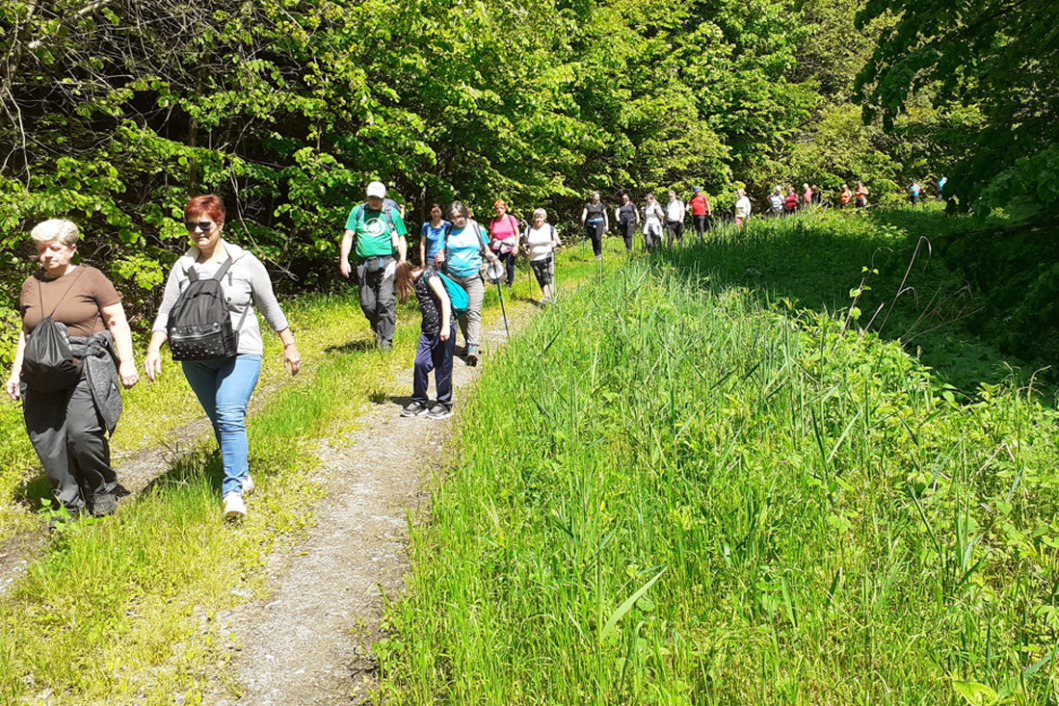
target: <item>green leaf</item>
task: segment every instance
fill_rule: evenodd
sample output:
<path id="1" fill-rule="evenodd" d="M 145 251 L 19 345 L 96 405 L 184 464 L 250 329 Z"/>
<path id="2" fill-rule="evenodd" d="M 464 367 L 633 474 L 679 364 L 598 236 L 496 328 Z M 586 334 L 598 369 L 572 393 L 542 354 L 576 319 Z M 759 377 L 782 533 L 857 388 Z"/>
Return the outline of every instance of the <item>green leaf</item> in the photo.
<path id="1" fill-rule="evenodd" d="M 665 567 L 649 581 L 625 601 L 614 611 L 601 631 L 599 637 L 599 643 L 602 644 L 607 637 L 615 630 L 617 624 L 620 620 L 632 607 L 657 581 L 666 571 L 668 567 Z"/>

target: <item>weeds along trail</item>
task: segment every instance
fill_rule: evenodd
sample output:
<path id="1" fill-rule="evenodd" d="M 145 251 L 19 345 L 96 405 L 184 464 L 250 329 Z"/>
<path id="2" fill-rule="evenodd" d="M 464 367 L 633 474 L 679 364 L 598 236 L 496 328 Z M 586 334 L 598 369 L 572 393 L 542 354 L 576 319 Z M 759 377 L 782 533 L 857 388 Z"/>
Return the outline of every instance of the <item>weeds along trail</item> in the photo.
<path id="1" fill-rule="evenodd" d="M 240 604 L 260 598 L 268 593 L 269 561 L 275 552 L 308 535 L 321 501 L 329 491 L 317 454 L 321 440 L 345 437 L 361 423 L 359 406 L 391 396 L 390 381 L 410 367 L 418 332 L 418 314 L 413 307 L 401 308 L 394 355 L 382 355 L 359 343 L 369 335 L 353 296 L 308 302 L 300 311 L 294 302 L 286 303 L 313 373 L 275 390 L 250 421 L 251 467 L 259 488 L 250 501 L 250 513 L 244 524 L 232 527 L 221 522 L 219 501 L 220 463 L 212 444 L 205 444 L 182 456 L 139 497 L 125 500 L 116 515 L 101 522 L 80 523 L 50 540 L 36 556 L 30 556 L 25 575 L 12 583 L 0 601 L 0 701 L 16 703 L 26 698 L 55 703 L 166 703 L 214 694 L 231 652 L 217 616 Z M 564 274 L 574 280 L 597 270 L 596 265 L 574 263 Z M 522 273 L 515 289 L 517 299 L 537 295 Z M 487 297 L 487 320 L 500 321 L 495 291 Z M 164 373 L 171 381 L 182 376 L 171 365 Z M 319 335 L 314 344 L 305 345 L 315 330 Z"/>
<path id="2" fill-rule="evenodd" d="M 630 266 L 588 283 L 563 304 L 563 316 L 537 318 L 480 386 L 459 427 L 461 456 L 434 497 L 431 524 L 413 529 L 409 594 L 387 617 L 395 634 L 379 646 L 385 698 L 402 703 L 862 703 L 959 703 L 963 693 L 996 693 L 1026 703 L 1049 703 L 1059 691 L 1054 649 L 1059 493 L 1054 461 L 1059 455 L 1059 416 L 1019 389 L 987 384 L 968 404 L 957 404 L 951 388 L 894 343 L 862 331 L 842 316 L 784 304 L 752 283 L 726 281 L 714 259 L 722 242 Z M 755 246 L 764 255 L 778 231 L 761 230 Z M 765 260 L 762 269 L 789 263 Z"/>
<path id="3" fill-rule="evenodd" d="M 131 391 L 125 391 L 125 412 L 113 438 L 114 460 L 123 488 L 131 495 L 122 502 L 128 503 L 180 465 L 184 456 L 195 457 L 211 446 L 212 440 L 209 424 L 181 372 L 179 365 L 166 359 L 163 376 L 155 383 L 143 382 Z M 50 488 L 26 436 L 19 406 L 9 405 L 0 416 L 0 424 L 8 434 L 0 447 L 0 457 L 9 460 L 0 476 L 0 497 L 8 497 L 12 500 L 0 506 L 0 592 L 19 576 L 48 539 L 44 523 L 35 511 L 50 494 Z M 326 355 L 326 349 L 347 341 L 350 335 L 349 326 L 344 320 L 355 312 L 334 299 L 313 300 L 308 299 L 292 307 L 292 325 L 305 331 L 305 340 L 313 356 Z M 249 409 L 251 416 L 265 408 L 277 393 L 293 385 L 312 386 L 315 370 L 310 366 L 301 377 L 293 380 L 283 370 L 277 337 L 269 336 L 261 378 Z"/>

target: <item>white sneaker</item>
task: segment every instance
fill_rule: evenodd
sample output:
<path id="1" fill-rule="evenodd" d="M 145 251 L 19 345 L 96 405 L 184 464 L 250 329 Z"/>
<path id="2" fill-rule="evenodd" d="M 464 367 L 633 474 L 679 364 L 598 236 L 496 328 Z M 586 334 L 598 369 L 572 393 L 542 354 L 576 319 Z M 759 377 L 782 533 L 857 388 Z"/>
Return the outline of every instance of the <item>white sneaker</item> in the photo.
<path id="1" fill-rule="evenodd" d="M 242 494 L 246 495 L 252 493 L 255 489 L 255 484 L 251 476 L 249 474 L 242 478 Z"/>
<path id="2" fill-rule="evenodd" d="M 225 495 L 224 500 L 224 514 L 227 519 L 240 519 L 246 516 L 246 507 L 240 494 L 233 491 Z"/>

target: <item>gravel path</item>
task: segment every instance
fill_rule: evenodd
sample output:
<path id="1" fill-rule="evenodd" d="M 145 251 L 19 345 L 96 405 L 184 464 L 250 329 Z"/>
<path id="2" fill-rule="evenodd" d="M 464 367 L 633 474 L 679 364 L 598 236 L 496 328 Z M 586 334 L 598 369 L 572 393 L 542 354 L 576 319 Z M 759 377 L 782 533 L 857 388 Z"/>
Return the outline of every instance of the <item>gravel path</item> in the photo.
<path id="1" fill-rule="evenodd" d="M 413 387 L 410 367 L 392 385 L 395 395 L 369 407 L 359 430 L 348 437 L 333 439 L 319 446 L 320 470 L 332 490 L 316 510 L 316 520 L 303 541 L 271 558 L 269 599 L 244 605 L 222 617 L 224 635 L 232 634 L 235 654 L 226 673 L 220 676 L 211 702 L 218 705 L 297 706 L 362 703 L 369 700 L 377 678 L 377 665 L 370 644 L 380 636 L 379 625 L 386 600 L 399 598 L 409 566 L 406 553 L 409 521 L 420 521 L 429 510 L 428 482 L 433 472 L 441 467 L 454 418 L 439 421 L 398 416 Z M 454 366 L 457 409 L 468 397 L 482 368 L 471 368 L 458 358 Z M 482 332 L 486 357 L 506 340 L 502 321 Z M 522 327 L 531 307 L 521 306 L 511 322 L 512 330 Z"/>

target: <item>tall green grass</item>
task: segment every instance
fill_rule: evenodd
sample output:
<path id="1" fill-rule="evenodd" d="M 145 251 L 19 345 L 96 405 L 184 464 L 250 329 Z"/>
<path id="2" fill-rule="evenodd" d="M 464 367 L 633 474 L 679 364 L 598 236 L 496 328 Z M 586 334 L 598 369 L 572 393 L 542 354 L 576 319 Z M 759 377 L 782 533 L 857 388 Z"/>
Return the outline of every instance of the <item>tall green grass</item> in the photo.
<path id="1" fill-rule="evenodd" d="M 39 700 L 65 704 L 120 703 L 153 704 L 198 703 L 214 690 L 210 680 L 216 677 L 237 697 L 240 687 L 223 676 L 233 638 L 222 631 L 217 619 L 225 609 L 265 594 L 269 554 L 314 523 L 313 508 L 326 493 L 325 476 L 316 466 L 315 447 L 324 440 L 349 433 L 369 401 L 408 396 L 410 390 L 395 384 L 396 372 L 410 367 L 419 333 L 419 315 L 413 302 L 399 309 L 399 324 L 393 354 L 379 354 L 352 291 L 345 297 L 304 297 L 283 303 L 303 355 L 303 371 L 295 380 L 282 383 L 281 347 L 273 336 L 266 340 L 266 370 L 255 396 L 259 409 L 249 420 L 250 464 L 259 490 L 249 499 L 249 516 L 238 526 L 223 522 L 220 502 L 221 464 L 211 436 L 178 460 L 139 497 L 124 500 L 116 515 L 100 521 L 81 521 L 54 535 L 39 556 L 31 556 L 27 572 L 0 597 L 0 704 Z M 162 401 L 134 399 L 121 423 L 153 440 L 158 430 L 140 428 L 151 423 L 151 410 L 166 409 L 158 427 L 169 430 L 173 419 L 201 415 L 197 402 L 176 403 L 186 385 L 177 365 L 165 368 L 163 388 L 140 387 L 145 398 L 156 391 Z M 567 254 L 560 263 L 561 291 L 601 267 Z M 506 298 L 509 314 L 528 308 L 524 300 L 538 295 L 524 273 Z M 485 320 L 492 323 L 501 315 L 495 286 L 486 296 Z M 17 420 L 9 420 L 10 432 L 25 435 Z"/>
<path id="2" fill-rule="evenodd" d="M 393 703 L 962 704 L 960 690 L 995 690 L 1013 703 L 1053 703 L 1059 696 L 1054 656 L 1059 618 L 1059 548 L 1056 416 L 1024 392 L 986 385 L 975 404 L 958 405 L 951 390 L 894 343 L 842 327 L 841 319 L 792 306 L 782 312 L 746 284 L 705 277 L 690 255 L 674 264 L 641 260 L 588 284 L 534 322 L 481 383 L 474 401 L 461 417 L 456 459 L 436 494 L 430 524 L 414 530 L 409 596 L 391 609 L 392 639 L 379 644 L 387 700 Z"/>

